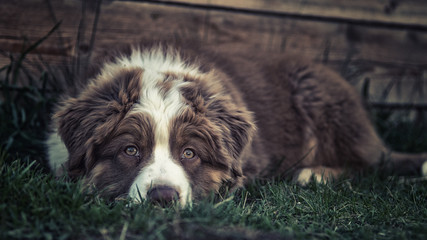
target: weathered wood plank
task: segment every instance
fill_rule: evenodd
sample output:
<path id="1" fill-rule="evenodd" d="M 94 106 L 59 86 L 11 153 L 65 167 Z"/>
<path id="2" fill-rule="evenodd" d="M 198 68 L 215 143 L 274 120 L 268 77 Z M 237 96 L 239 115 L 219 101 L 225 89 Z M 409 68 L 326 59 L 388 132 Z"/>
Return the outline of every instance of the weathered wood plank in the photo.
<path id="1" fill-rule="evenodd" d="M 423 26 L 427 27 L 427 2 L 423 0 L 408 0 L 404 1 L 386 0 L 360 0 L 356 1 L 324 0 L 289 0 L 285 1 L 281 0 L 267 0 L 263 1 L 255 0 L 247 0 L 243 1 L 239 0 L 157 0 L 152 2 L 167 2 L 183 4 L 193 4 L 199 6 L 212 6 L 216 7 L 256 11 L 261 12 L 279 13 L 293 15 L 297 15 L 309 17 L 318 17 L 339 19 L 346 20 L 367 21 L 389 23 L 404 24 L 418 26 Z M 134 1 L 147 2 L 143 0 L 136 0 Z"/>
<path id="2" fill-rule="evenodd" d="M 176 7 L 170 7 L 124 2 L 116 2 L 103 7 L 98 30 L 98 43 L 117 41 L 133 41 L 145 37 L 157 37 L 161 35 L 185 35 L 185 37 L 199 37 L 212 43 L 239 43 L 247 45 L 261 46 L 265 50 L 285 50 L 301 52 L 314 58 L 318 58 L 324 54 L 325 46 L 329 51 L 328 59 L 333 60 L 346 59 L 350 48 L 356 48 L 358 59 L 386 63 L 423 65 L 427 63 L 426 51 L 427 45 L 427 35 L 422 33 L 403 30 L 375 29 L 350 26 L 343 24 L 331 24 L 306 21 L 273 18 L 218 12 L 209 12 Z M 30 40 L 35 40 L 43 36 L 54 23 L 50 17 L 45 4 L 41 1 L 37 4 L 4 4 L 9 14 L 1 14 L 0 19 L 2 23 L 0 27 L 0 42 L 3 49 L 19 50 L 24 36 Z M 65 44 L 63 51 L 68 53 L 76 41 L 78 25 L 81 17 L 79 1 L 64 1 L 68 4 L 55 4 L 55 13 L 62 21 L 61 34 Z M 38 51 L 61 54 L 58 44 L 59 37 L 52 37 Z M 93 14 L 89 13 L 86 17 L 89 32 L 91 28 L 90 24 L 93 19 Z M 33 3 L 38 1 L 27 1 Z"/>
<path id="3" fill-rule="evenodd" d="M 204 43 L 216 45 L 219 50 L 238 49 L 243 52 L 256 50 L 270 53 L 291 52 L 331 66 L 341 73 L 352 83 L 360 87 L 367 77 L 371 80 L 372 100 L 382 101 L 382 93 L 390 83 L 394 83 L 387 101 L 400 102 L 427 102 L 423 93 L 427 91 L 427 32 L 402 29 L 377 28 L 369 26 L 360 26 L 338 22 L 323 22 L 258 15 L 234 13 L 145 3 L 129 2 L 113 2 L 102 6 L 95 45 L 99 46 L 121 42 L 132 42 L 144 38 L 151 38 L 179 36 L 186 38 L 197 38 Z M 82 12 L 81 1 L 73 0 L 52 1 L 52 11 L 50 11 L 46 0 L 1 1 L 0 20 L 0 49 L 4 51 L 17 52 L 21 51 L 24 36 L 32 43 L 47 33 L 54 24 L 54 18 L 62 21 L 60 31 L 51 37 L 36 50 L 43 55 L 43 59 L 54 65 L 64 64 L 62 56 L 70 56 L 77 51 L 83 52 L 87 49 L 95 11 L 86 8 L 86 16 Z M 76 48 L 77 34 L 82 17 L 85 16 L 86 30 L 82 41 Z M 6 64 L 8 59 L 0 56 L 0 66 Z M 32 55 L 33 60 L 37 60 L 37 56 Z"/>

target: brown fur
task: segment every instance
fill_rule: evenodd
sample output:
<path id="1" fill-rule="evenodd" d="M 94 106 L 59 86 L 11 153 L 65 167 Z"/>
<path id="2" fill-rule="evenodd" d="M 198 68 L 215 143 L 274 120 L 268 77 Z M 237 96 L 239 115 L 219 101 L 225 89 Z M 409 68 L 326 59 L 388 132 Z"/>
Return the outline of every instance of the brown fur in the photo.
<path id="1" fill-rule="evenodd" d="M 293 56 L 259 56 L 253 53 L 238 54 L 231 52 L 207 55 L 207 51 L 191 46 L 179 46 L 184 61 L 198 65 L 204 74 L 198 77 L 170 72 L 166 73 L 167 80 L 159 87 L 166 94 L 171 87 L 171 81 L 183 76 L 188 85 L 180 91 L 191 108 L 173 120 L 170 143 L 175 160 L 179 159 L 181 149 L 190 146 L 198 150 L 198 158 L 189 162 L 181 163 L 190 179 L 195 198 L 201 197 L 212 191 L 217 191 L 224 183 L 236 188 L 255 178 L 269 178 L 273 176 L 299 175 L 299 170 L 307 168 L 317 175 L 338 176 L 345 168 L 362 169 L 379 163 L 389 152 L 375 132 L 363 107 L 361 99 L 353 88 L 337 74 L 322 66 L 316 65 Z M 104 190 L 105 196 L 114 197 L 125 194 L 139 170 L 147 164 L 153 144 L 152 120 L 139 113 L 128 114 L 129 109 L 139 100 L 140 78 L 145 69 L 134 69 L 121 71 L 111 78 L 99 79 L 98 73 L 104 62 L 113 61 L 118 52 L 110 50 L 95 57 L 89 72 L 83 79 L 84 91 L 77 90 L 61 104 L 55 116 L 59 132 L 70 154 L 67 170 L 72 177 L 85 176 L 86 182 Z M 392 154 L 391 162 L 405 162 L 418 170 L 425 159 L 424 157 Z M 122 149 L 129 142 L 135 142 L 144 151 L 140 157 L 124 156 Z M 125 55 L 131 53 L 127 46 L 121 53 Z M 84 81 L 97 77 L 96 84 Z M 141 44 L 142 49 L 153 45 Z"/>

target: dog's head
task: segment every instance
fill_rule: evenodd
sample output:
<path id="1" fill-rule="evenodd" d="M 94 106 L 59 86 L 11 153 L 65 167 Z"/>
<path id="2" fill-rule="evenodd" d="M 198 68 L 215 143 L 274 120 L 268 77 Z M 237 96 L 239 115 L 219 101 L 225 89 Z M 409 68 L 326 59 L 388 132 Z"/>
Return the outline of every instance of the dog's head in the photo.
<path id="1" fill-rule="evenodd" d="M 87 184 L 95 186 L 105 197 L 114 198 L 127 194 L 134 199 L 150 199 L 154 201 L 169 201 L 176 198 L 183 205 L 212 191 L 216 191 L 226 183 L 231 187 L 241 185 L 243 180 L 241 154 L 250 142 L 255 129 L 251 113 L 238 101 L 231 88 L 223 85 L 230 81 L 226 75 L 219 71 L 212 69 L 202 71 L 194 64 L 184 63 L 177 52 L 160 48 L 149 51 L 135 49 L 128 55 L 112 58 L 101 65 L 99 73 L 92 78 L 86 88 L 78 96 L 66 99 L 54 116 L 58 127 L 58 133 L 68 150 L 69 158 L 66 167 L 69 175 L 74 178 L 83 176 Z"/>

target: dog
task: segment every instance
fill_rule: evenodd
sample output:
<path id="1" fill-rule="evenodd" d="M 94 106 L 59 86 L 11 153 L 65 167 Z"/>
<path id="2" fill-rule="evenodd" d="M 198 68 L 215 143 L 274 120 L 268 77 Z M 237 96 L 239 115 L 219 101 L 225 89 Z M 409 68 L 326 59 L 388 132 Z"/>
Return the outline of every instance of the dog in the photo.
<path id="1" fill-rule="evenodd" d="M 380 164 L 384 159 L 396 169 L 419 172 L 427 158 L 426 154 L 411 155 L 393 152 L 386 147 L 376 133 L 365 110 L 361 99 L 354 88 L 336 73 L 323 66 L 306 61 L 297 56 L 262 56 L 251 49 L 245 56 L 192 43 L 169 43 L 156 41 L 149 43 L 140 43 L 115 49 L 110 48 L 96 52 L 90 61 L 88 71 L 60 101 L 52 117 L 52 127 L 46 142 L 49 165 L 57 175 L 67 174 L 71 179 L 82 178 L 86 186 L 94 186 L 101 195 L 109 199 L 127 196 L 137 201 L 147 200 L 159 203 L 178 202 L 182 207 L 224 187 L 232 190 L 241 187 L 257 178 L 290 177 L 302 185 L 313 179 L 324 182 L 339 176 L 349 169 L 356 171 Z"/>

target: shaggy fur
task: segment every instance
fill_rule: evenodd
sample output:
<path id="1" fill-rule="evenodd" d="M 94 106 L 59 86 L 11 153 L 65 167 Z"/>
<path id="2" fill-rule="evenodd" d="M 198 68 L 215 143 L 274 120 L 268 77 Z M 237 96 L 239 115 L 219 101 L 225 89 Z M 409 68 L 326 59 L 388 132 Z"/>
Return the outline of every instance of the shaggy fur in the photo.
<path id="1" fill-rule="evenodd" d="M 343 174 L 344 169 L 361 169 L 378 164 L 385 159 L 402 169 L 420 171 L 426 156 L 393 153 L 386 148 L 375 132 L 359 97 L 355 90 L 337 74 L 324 67 L 310 63 L 293 56 L 258 56 L 254 53 L 247 53 L 243 56 L 230 52 L 219 54 L 192 44 L 148 44 L 144 43 L 115 50 L 100 51 L 92 61 L 88 74 L 70 92 L 59 105 L 53 117 L 52 131 L 47 142 L 51 167 L 59 174 L 63 174 L 63 170 L 72 178 L 83 177 L 87 184 L 97 187 L 104 196 L 112 199 L 124 195 L 134 198 L 161 200 L 177 199 L 183 206 L 225 185 L 231 188 L 240 187 L 255 178 L 264 178 L 293 176 L 301 184 L 308 182 L 313 174 L 320 181 Z"/>

